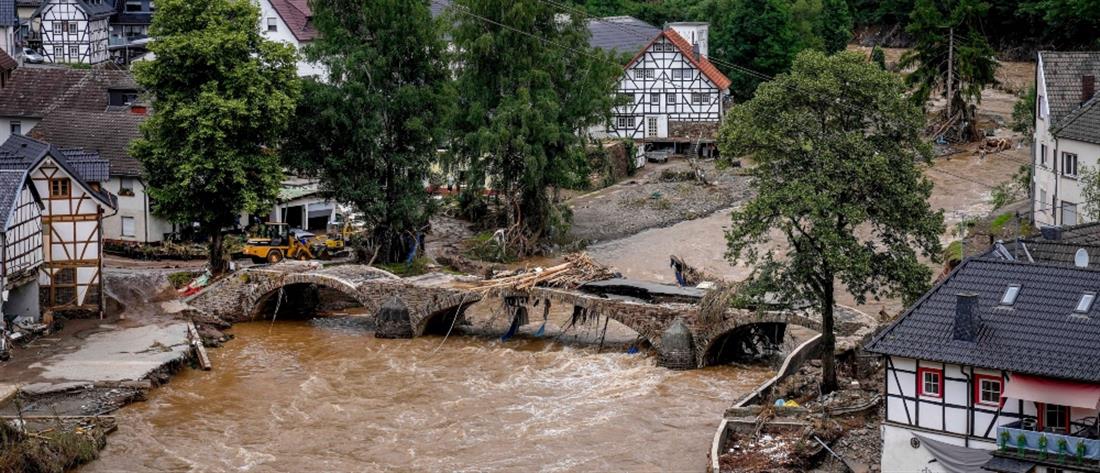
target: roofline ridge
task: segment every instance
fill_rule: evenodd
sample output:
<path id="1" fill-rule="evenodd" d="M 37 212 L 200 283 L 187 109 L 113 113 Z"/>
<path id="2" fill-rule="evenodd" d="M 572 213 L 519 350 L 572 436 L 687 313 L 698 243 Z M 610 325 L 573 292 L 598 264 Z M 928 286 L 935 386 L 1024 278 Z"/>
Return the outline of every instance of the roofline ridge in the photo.
<path id="1" fill-rule="evenodd" d="M 966 258 L 957 266 L 944 278 L 935 284 L 916 301 L 884 329 L 872 337 L 865 345 L 865 350 L 873 352 L 873 346 L 883 339 L 911 314 L 915 310 L 920 307 L 930 299 L 932 295 L 954 278 L 961 270 L 964 267 L 976 260 L 980 260 L 978 256 L 972 256 Z"/>

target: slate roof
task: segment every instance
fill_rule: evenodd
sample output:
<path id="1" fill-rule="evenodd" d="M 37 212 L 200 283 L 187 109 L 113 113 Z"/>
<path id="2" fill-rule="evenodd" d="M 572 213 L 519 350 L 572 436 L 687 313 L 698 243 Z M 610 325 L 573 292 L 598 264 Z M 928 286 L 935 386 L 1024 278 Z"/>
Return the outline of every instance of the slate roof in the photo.
<path id="1" fill-rule="evenodd" d="M 24 170 L 0 170 L 0 218 L 3 224 L 0 228 L 0 231 L 5 231 L 11 224 L 10 219 L 25 183 L 27 182 L 27 172 Z"/>
<path id="2" fill-rule="evenodd" d="M 26 171 L 32 168 L 48 156 L 69 174 L 88 193 L 92 195 L 111 208 L 117 208 L 117 197 L 102 189 L 95 189 L 87 182 L 93 178 L 99 178 L 109 173 L 103 168 L 105 161 L 100 158 L 98 163 L 95 157 L 86 152 L 79 150 L 63 150 L 59 147 L 20 135 L 11 135 L 7 141 L 0 145 L 0 170 L 21 170 Z M 87 179 L 82 172 L 89 174 Z"/>
<path id="3" fill-rule="evenodd" d="M 1070 113 L 1080 107 L 1082 100 L 1082 76 L 1092 75 L 1100 79 L 1100 51 L 1078 51 L 1074 52 L 1052 51 L 1040 51 L 1039 55 L 1047 90 L 1046 100 L 1053 123 L 1057 124 Z"/>
<path id="4" fill-rule="evenodd" d="M 666 38 L 673 44 L 688 61 L 721 90 L 727 89 L 731 84 L 731 80 L 717 69 L 705 56 L 700 56 L 697 60 L 691 44 L 681 36 L 674 29 L 666 29 L 647 43 L 625 67 L 628 68 L 638 61 L 649 47 L 662 37 Z"/>
<path id="5" fill-rule="evenodd" d="M 1045 263 L 1072 266 L 1075 262 L 1076 253 L 1080 249 L 1085 249 L 1089 256 L 1089 268 L 1100 269 L 1100 245 L 1079 244 L 1061 241 L 1052 241 L 1040 239 L 1025 239 L 1017 243 L 1011 242 L 1005 244 L 1006 249 L 1017 259 L 1021 261 L 1028 261 L 1028 256 L 1036 263 Z"/>
<path id="6" fill-rule="evenodd" d="M 0 25 L 5 26 L 18 26 L 18 19 L 15 6 L 15 0 L 0 0 Z"/>
<path id="7" fill-rule="evenodd" d="M 661 33 L 660 29 L 634 17 L 626 16 L 615 16 L 588 20 L 587 25 L 590 34 L 589 43 L 591 47 L 601 49 L 608 52 L 635 54 L 650 43 L 652 39 Z"/>
<path id="8" fill-rule="evenodd" d="M 74 69 L 67 67 L 47 66 L 49 67 L 20 67 L 11 73 L 10 86 L 0 89 L 0 116 L 15 117 L 42 118 L 54 110 L 105 111 L 109 102 L 108 89 L 122 89 L 137 90 L 138 86 L 129 72 L 125 71 L 99 68 L 87 69 Z"/>
<path id="9" fill-rule="evenodd" d="M 293 36 L 300 42 L 308 42 L 313 40 L 317 35 L 317 31 L 312 24 L 312 13 L 307 0 L 270 0 L 272 7 L 287 25 Z"/>
<path id="10" fill-rule="evenodd" d="M 140 125 L 149 117 L 132 113 L 128 110 L 95 112 L 59 110 L 50 114 L 29 133 L 34 137 L 61 147 L 70 148 L 80 148 L 91 151 L 109 162 L 111 175 L 134 177 L 141 176 L 142 170 L 140 163 L 129 155 L 129 144 L 140 136 Z"/>
<path id="11" fill-rule="evenodd" d="M 1069 266 L 997 260 L 989 255 L 966 260 L 868 344 L 867 350 L 874 353 L 973 366 L 1050 377 L 1100 383 L 1100 364 L 1095 361 L 1096 353 L 1100 353 L 1100 302 L 1094 303 L 1087 314 L 1075 314 L 1074 309 L 1083 292 L 1100 292 L 1100 271 Z M 952 339 L 957 294 L 968 292 L 978 294 L 980 326 L 975 343 Z M 1022 288 L 1013 306 L 1000 306 L 999 302 L 1006 288 L 1014 283 Z"/>
<path id="12" fill-rule="evenodd" d="M 1064 117 L 1051 131 L 1055 136 L 1084 142 L 1100 144 L 1100 94 L 1098 94 L 1084 104 Z"/>

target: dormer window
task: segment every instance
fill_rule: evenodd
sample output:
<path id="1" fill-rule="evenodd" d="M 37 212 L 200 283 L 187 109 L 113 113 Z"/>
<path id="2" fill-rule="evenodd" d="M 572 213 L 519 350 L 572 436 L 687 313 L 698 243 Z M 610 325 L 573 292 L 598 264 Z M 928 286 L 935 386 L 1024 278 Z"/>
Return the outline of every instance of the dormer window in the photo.
<path id="1" fill-rule="evenodd" d="M 1001 305 L 1010 306 L 1014 305 L 1020 290 L 1020 285 L 1009 285 L 1006 289 L 1000 301 Z"/>
<path id="2" fill-rule="evenodd" d="M 1089 292 L 1082 294 L 1075 309 L 1075 312 L 1080 313 L 1087 313 L 1089 312 L 1097 294 Z"/>

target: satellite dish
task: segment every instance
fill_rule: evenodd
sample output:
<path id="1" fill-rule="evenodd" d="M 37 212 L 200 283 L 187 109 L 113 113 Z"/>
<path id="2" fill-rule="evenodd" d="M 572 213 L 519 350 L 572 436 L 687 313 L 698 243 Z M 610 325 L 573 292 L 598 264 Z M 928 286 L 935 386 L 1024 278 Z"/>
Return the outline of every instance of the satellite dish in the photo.
<path id="1" fill-rule="evenodd" d="M 1083 248 L 1079 248 L 1075 253 L 1074 262 L 1076 267 L 1084 268 L 1089 266 L 1089 255 L 1087 251 Z"/>

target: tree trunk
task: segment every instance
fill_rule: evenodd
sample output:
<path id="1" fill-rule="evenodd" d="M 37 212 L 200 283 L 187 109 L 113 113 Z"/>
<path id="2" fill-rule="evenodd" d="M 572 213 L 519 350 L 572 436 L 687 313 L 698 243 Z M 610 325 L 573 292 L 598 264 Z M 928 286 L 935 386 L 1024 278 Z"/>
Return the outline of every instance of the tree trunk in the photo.
<path id="1" fill-rule="evenodd" d="M 228 265 L 224 255 L 224 235 L 220 230 L 212 232 L 209 238 L 208 249 L 209 253 L 208 257 L 208 261 L 211 273 L 215 275 L 223 274 L 227 269 Z"/>
<path id="2" fill-rule="evenodd" d="M 836 390 L 838 386 L 835 355 L 834 311 L 835 297 L 833 280 L 831 275 L 825 287 L 825 292 L 821 307 L 822 327 L 821 358 L 822 364 L 821 395 L 828 394 Z"/>

